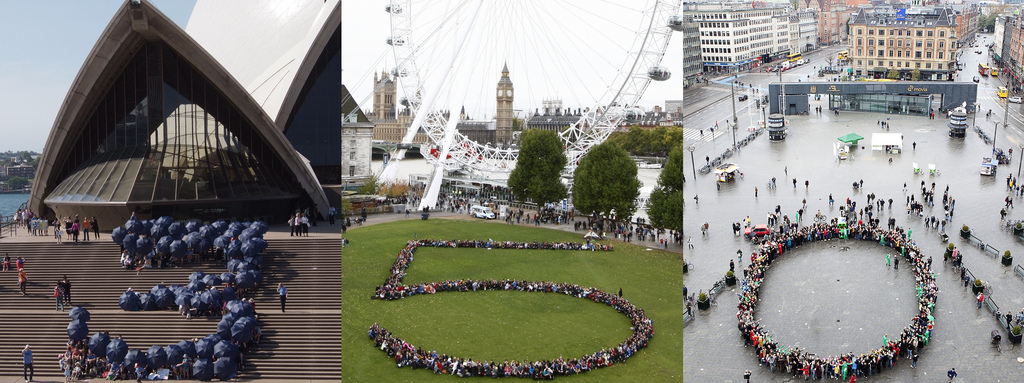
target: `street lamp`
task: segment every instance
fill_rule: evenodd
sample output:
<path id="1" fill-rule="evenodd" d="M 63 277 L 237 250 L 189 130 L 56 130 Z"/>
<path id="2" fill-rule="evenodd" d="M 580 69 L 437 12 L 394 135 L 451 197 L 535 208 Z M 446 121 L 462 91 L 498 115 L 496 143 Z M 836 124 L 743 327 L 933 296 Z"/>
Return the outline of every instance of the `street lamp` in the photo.
<path id="1" fill-rule="evenodd" d="M 691 145 L 686 148 L 690 153 L 691 155 L 691 164 L 693 171 L 693 177 L 695 183 L 697 178 L 695 167 L 695 162 L 693 154 L 695 147 L 692 143 Z"/>

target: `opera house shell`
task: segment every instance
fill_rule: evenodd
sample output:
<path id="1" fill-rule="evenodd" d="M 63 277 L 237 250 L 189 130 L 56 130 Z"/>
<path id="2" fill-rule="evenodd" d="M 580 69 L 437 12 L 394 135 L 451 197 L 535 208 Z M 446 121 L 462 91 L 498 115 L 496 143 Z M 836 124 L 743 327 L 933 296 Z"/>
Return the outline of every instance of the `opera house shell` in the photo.
<path id="1" fill-rule="evenodd" d="M 336 2 L 231 2 L 252 11 L 246 14 L 220 13 L 219 2 L 199 2 L 190 21 L 204 37 L 211 31 L 202 29 L 202 17 L 220 17 L 221 22 L 238 15 L 237 23 L 246 23 L 261 14 L 278 14 L 285 4 L 316 16 L 309 20 L 290 19 L 270 26 L 305 31 L 291 34 L 292 41 L 280 44 L 290 48 L 276 53 L 248 44 L 248 52 L 224 52 L 227 66 L 167 17 L 147 2 L 128 1 L 118 10 L 87 57 L 61 107 L 47 140 L 28 206 L 42 216 L 97 216 L 101 225 L 122 222 L 133 213 L 142 219 L 167 215 L 177 219 L 259 219 L 282 223 L 289 213 L 308 208 L 325 216 L 329 203 L 321 185 L 340 177 L 340 39 L 333 36 L 340 27 L 340 3 Z M 231 70 L 243 67 L 241 81 Z M 263 88 L 251 85 L 256 81 L 274 85 Z M 233 64 L 231 60 L 247 60 L 250 66 Z"/>

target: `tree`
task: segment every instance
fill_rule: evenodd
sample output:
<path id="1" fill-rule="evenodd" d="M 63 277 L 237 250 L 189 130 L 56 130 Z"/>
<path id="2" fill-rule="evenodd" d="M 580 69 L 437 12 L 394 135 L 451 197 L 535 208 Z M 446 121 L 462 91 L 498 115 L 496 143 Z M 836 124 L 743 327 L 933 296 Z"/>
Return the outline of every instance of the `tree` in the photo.
<path id="1" fill-rule="evenodd" d="M 22 189 L 31 183 L 27 178 L 19 176 L 15 176 L 10 178 L 9 178 L 7 182 L 8 186 L 12 189 Z"/>
<path id="2" fill-rule="evenodd" d="M 827 57 L 826 61 L 829 67 L 833 66 L 833 62 L 837 59 L 834 57 L 832 57 L 831 55 Z"/>
<path id="3" fill-rule="evenodd" d="M 367 195 L 371 195 L 376 194 L 379 185 L 379 181 L 376 175 L 371 175 L 371 177 L 361 186 L 357 189 L 357 194 Z"/>
<path id="4" fill-rule="evenodd" d="M 888 71 L 887 78 L 890 79 L 897 79 L 899 76 L 899 72 L 895 69 L 891 69 Z"/>
<path id="5" fill-rule="evenodd" d="M 592 148 L 580 162 L 574 174 L 573 201 L 576 209 L 588 215 L 597 214 L 605 218 L 629 220 L 637 209 L 636 199 L 639 195 L 640 182 L 637 178 L 637 166 L 624 149 L 612 143 L 603 143 Z"/>
<path id="6" fill-rule="evenodd" d="M 509 176 L 508 185 L 518 202 L 523 202 L 527 199 L 532 199 L 540 209 L 545 203 L 561 200 L 567 196 L 567 188 L 561 181 L 561 172 L 567 164 L 567 159 L 562 150 L 562 144 L 560 138 L 554 131 L 531 129 L 524 132 L 520 138 L 521 144 L 517 164 Z"/>
<path id="7" fill-rule="evenodd" d="M 921 77 L 921 74 L 920 70 L 915 68 L 911 73 L 911 80 L 914 81 L 919 81 Z"/>
<path id="8" fill-rule="evenodd" d="M 651 194 L 648 210 L 648 215 L 653 227 L 669 229 L 679 231 L 683 230 L 683 214 L 685 198 L 683 194 L 684 155 L 685 151 L 683 145 L 677 145 L 670 153 L 667 161 L 659 177 L 657 185 Z"/>
<path id="9" fill-rule="evenodd" d="M 513 117 L 512 124 L 512 130 L 515 131 L 521 131 L 522 129 L 523 124 L 523 120 L 518 118 L 519 117 Z"/>

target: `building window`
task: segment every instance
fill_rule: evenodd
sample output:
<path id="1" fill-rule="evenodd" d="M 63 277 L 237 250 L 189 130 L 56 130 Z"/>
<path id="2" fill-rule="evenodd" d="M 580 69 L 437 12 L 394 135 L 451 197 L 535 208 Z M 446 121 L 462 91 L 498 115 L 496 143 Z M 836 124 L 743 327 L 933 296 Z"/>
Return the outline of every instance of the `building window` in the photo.
<path id="1" fill-rule="evenodd" d="M 915 58 L 920 59 L 922 56 L 922 52 L 920 51 L 915 51 Z"/>
<path id="2" fill-rule="evenodd" d="M 915 47 L 919 47 L 918 48 L 922 47 L 922 41 L 918 40 L 915 43 Z"/>
<path id="3" fill-rule="evenodd" d="M 932 57 L 932 52 L 930 51 L 926 51 L 926 58 L 931 59 Z"/>
<path id="4" fill-rule="evenodd" d="M 931 67 L 931 63 L 926 63 L 926 69 L 930 69 Z"/>
<path id="5" fill-rule="evenodd" d="M 938 57 L 939 59 L 943 59 L 943 52 L 941 51 L 938 52 Z"/>
<path id="6" fill-rule="evenodd" d="M 893 57 L 894 56 L 894 52 L 893 50 L 889 50 L 889 57 Z"/>
<path id="7" fill-rule="evenodd" d="M 873 60 L 869 60 L 868 63 L 869 66 L 873 66 L 874 65 L 874 61 Z"/>
<path id="8" fill-rule="evenodd" d="M 863 61 L 862 60 L 858 60 L 857 63 L 858 66 L 862 66 L 863 65 Z"/>
<path id="9" fill-rule="evenodd" d="M 873 49 L 869 49 L 868 52 L 868 56 L 874 56 L 874 54 L 875 54 Z"/>
<path id="10" fill-rule="evenodd" d="M 916 62 L 915 65 L 916 68 L 920 68 L 921 67 L 921 63 L 920 62 Z"/>
<path id="11" fill-rule="evenodd" d="M 885 30 L 881 29 L 878 30 L 878 35 L 885 35 Z"/>
<path id="12" fill-rule="evenodd" d="M 355 166 L 349 166 L 349 171 L 350 177 L 354 177 L 355 170 Z"/>
<path id="13" fill-rule="evenodd" d="M 939 41 L 938 43 L 938 47 L 941 49 L 944 48 L 944 41 Z"/>
<path id="14" fill-rule="evenodd" d="M 926 43 L 926 47 L 928 48 L 932 48 L 933 46 L 933 41 L 929 40 Z"/>
<path id="15" fill-rule="evenodd" d="M 857 30 L 857 34 L 860 35 L 864 34 L 863 33 L 863 30 L 859 28 Z"/>
<path id="16" fill-rule="evenodd" d="M 878 40 L 878 44 L 879 46 L 883 46 L 885 45 L 885 41 L 881 39 Z"/>
<path id="17" fill-rule="evenodd" d="M 874 39 L 870 39 L 870 37 L 867 41 L 869 46 L 873 46 L 874 44 Z"/>
<path id="18" fill-rule="evenodd" d="M 863 40 L 862 38 L 858 38 L 857 40 L 857 44 L 858 46 L 862 46 L 863 44 Z"/>
<path id="19" fill-rule="evenodd" d="M 932 37 L 934 34 L 935 33 L 931 30 L 927 31 L 927 37 Z"/>
<path id="20" fill-rule="evenodd" d="M 857 53 L 858 56 L 862 56 L 863 55 L 863 51 L 862 48 L 858 48 Z"/>
<path id="21" fill-rule="evenodd" d="M 896 57 L 902 57 L 902 51 L 898 50 L 896 52 Z"/>
<path id="22" fill-rule="evenodd" d="M 869 29 L 868 31 L 868 35 L 874 35 L 874 29 Z"/>
<path id="23" fill-rule="evenodd" d="M 941 69 L 940 70 L 943 68 L 943 64 L 942 63 L 938 63 L 937 69 Z"/>
<path id="24" fill-rule="evenodd" d="M 916 36 L 919 37 L 923 36 L 922 35 L 922 30 L 917 30 L 916 32 Z"/>
<path id="25" fill-rule="evenodd" d="M 945 31 L 939 31 L 939 37 L 945 37 Z"/>

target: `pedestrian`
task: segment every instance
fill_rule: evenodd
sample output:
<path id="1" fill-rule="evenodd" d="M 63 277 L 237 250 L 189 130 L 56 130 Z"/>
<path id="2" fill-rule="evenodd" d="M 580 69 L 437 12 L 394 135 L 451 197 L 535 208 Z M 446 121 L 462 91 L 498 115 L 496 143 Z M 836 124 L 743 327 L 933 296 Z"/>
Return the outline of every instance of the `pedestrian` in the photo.
<path id="1" fill-rule="evenodd" d="M 55 299 L 55 311 L 64 311 L 64 302 L 63 298 L 64 292 L 63 285 L 62 281 L 58 281 L 54 289 L 54 293 L 53 295 Z"/>
<path id="2" fill-rule="evenodd" d="M 805 180 L 805 189 L 809 188 L 809 180 Z"/>
<path id="3" fill-rule="evenodd" d="M 981 292 L 978 294 L 977 301 L 977 309 L 979 309 L 981 308 L 984 301 L 984 294 L 985 293 Z"/>
<path id="4" fill-rule="evenodd" d="M 947 377 L 949 378 L 949 382 L 952 382 L 953 380 L 957 375 L 955 368 L 951 368 L 947 373 Z"/>
<path id="5" fill-rule="evenodd" d="M 696 195 L 694 196 L 695 204 L 699 204 L 699 200 L 698 195 Z"/>
<path id="6" fill-rule="evenodd" d="M 758 189 L 755 185 L 755 199 L 758 195 Z"/>
<path id="7" fill-rule="evenodd" d="M 620 286 L 618 293 L 618 297 L 620 297 L 621 298 L 623 294 L 622 292 L 622 288 Z"/>
<path id="8" fill-rule="evenodd" d="M 792 182 L 794 186 L 795 189 L 797 186 L 797 179 L 795 178 L 793 178 Z"/>
<path id="9" fill-rule="evenodd" d="M 22 271 L 24 268 L 24 258 L 20 256 L 19 256 L 16 261 L 16 267 L 18 271 Z"/>
<path id="10" fill-rule="evenodd" d="M 692 243 L 692 236 L 688 236 L 687 239 L 687 244 L 689 249 L 693 249 L 694 247 Z"/>
<path id="11" fill-rule="evenodd" d="M 284 283 L 279 283 L 278 292 L 280 297 L 281 311 L 285 312 L 286 301 L 287 297 L 287 288 L 282 284 Z"/>
<path id="12" fill-rule="evenodd" d="M 916 368 L 917 363 L 919 355 L 916 351 L 912 351 L 912 361 L 911 366 L 912 368 Z"/>
<path id="13" fill-rule="evenodd" d="M 734 272 L 735 264 L 731 259 L 730 261 L 730 265 L 729 267 L 731 272 Z"/>
<path id="14" fill-rule="evenodd" d="M 67 305 L 72 305 L 71 294 L 71 285 L 66 275 L 64 275 L 62 280 L 64 292 L 62 297 Z"/>
<path id="15" fill-rule="evenodd" d="M 891 256 L 888 252 L 886 255 L 886 260 L 887 266 L 891 266 Z"/>
<path id="16" fill-rule="evenodd" d="M 899 261 L 899 257 L 898 255 L 893 259 L 894 263 L 894 269 L 897 270 L 898 270 Z"/>
<path id="17" fill-rule="evenodd" d="M 22 352 L 23 358 L 23 378 L 27 381 L 32 382 L 34 377 L 34 372 L 32 352 L 30 346 L 31 345 L 26 345 Z"/>
<path id="18" fill-rule="evenodd" d="M 710 162 L 710 157 L 708 156 L 706 156 L 706 160 L 709 165 Z"/>
<path id="19" fill-rule="evenodd" d="M 743 377 L 746 381 L 746 383 L 750 383 L 751 372 L 750 370 L 746 370 L 744 373 Z"/>
<path id="20" fill-rule="evenodd" d="M 916 141 L 912 143 L 912 146 L 913 150 L 917 151 L 916 150 Z"/>
<path id="21" fill-rule="evenodd" d="M 19 269 L 18 273 L 19 283 L 19 288 L 21 292 L 22 296 L 26 296 L 27 275 L 24 270 L 25 269 Z"/>

